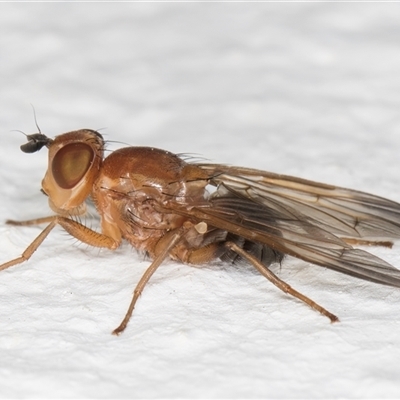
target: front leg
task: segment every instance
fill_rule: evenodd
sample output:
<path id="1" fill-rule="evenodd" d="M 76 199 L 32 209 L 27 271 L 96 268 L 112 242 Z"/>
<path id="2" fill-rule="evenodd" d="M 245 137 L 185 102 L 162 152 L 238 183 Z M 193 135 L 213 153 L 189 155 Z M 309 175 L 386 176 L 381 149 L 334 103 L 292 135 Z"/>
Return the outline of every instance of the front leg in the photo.
<path id="1" fill-rule="evenodd" d="M 46 222 L 50 222 L 49 224 L 26 249 L 20 257 L 0 265 L 0 271 L 28 260 L 41 244 L 51 231 L 57 224 L 64 228 L 70 235 L 87 244 L 95 247 L 106 248 L 113 250 L 117 248 L 121 243 L 108 236 L 94 231 L 80 223 L 65 217 L 59 216 L 52 216 L 33 220 L 20 222 L 16 221 L 6 221 L 13 225 L 33 225 Z"/>
<path id="2" fill-rule="evenodd" d="M 17 226 L 29 226 L 43 224 L 52 222 L 56 216 L 47 216 L 49 217 L 45 217 L 29 220 L 20 221 L 12 220 L 6 220 L 5 223 L 10 225 Z"/>

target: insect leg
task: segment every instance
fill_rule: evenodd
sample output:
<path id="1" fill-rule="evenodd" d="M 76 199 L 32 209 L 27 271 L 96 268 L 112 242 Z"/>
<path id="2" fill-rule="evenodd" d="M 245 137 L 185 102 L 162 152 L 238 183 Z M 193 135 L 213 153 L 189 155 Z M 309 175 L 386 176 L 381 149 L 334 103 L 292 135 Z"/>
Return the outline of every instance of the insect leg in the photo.
<path id="1" fill-rule="evenodd" d="M 113 250 L 117 248 L 121 243 L 117 241 L 111 237 L 104 234 L 99 233 L 78 222 L 68 218 L 60 216 L 56 216 L 56 222 L 64 228 L 70 235 L 83 242 L 89 245 L 96 247 L 107 248 Z"/>
<path id="2" fill-rule="evenodd" d="M 49 216 L 47 217 L 39 218 L 30 220 L 20 221 L 10 220 L 6 220 L 6 224 L 12 225 L 15 226 L 26 226 L 37 225 L 45 223 L 48 223 L 54 220 L 55 216 Z"/>
<path id="3" fill-rule="evenodd" d="M 219 243 L 212 243 L 198 249 L 192 249 L 188 251 L 186 256 L 181 260 L 188 264 L 195 264 L 195 265 L 207 263 L 219 257 L 222 252 L 223 246 Z"/>
<path id="4" fill-rule="evenodd" d="M 66 231 L 79 240 L 95 247 L 105 247 L 110 249 L 114 249 L 118 247 L 119 243 L 110 237 L 94 231 L 75 221 L 61 216 L 53 216 L 27 221 L 22 221 L 20 225 L 33 225 L 38 223 L 51 222 L 36 238 L 27 248 L 20 257 L 0 265 L 0 271 L 28 260 L 41 244 L 53 228 L 58 224 L 62 226 Z"/>
<path id="5" fill-rule="evenodd" d="M 245 259 L 246 259 L 265 277 L 276 286 L 284 292 L 289 294 L 295 297 L 309 305 L 310 307 L 319 312 L 323 315 L 327 317 L 333 322 L 339 321 L 338 317 L 331 313 L 321 306 L 309 298 L 295 290 L 289 285 L 278 277 L 271 271 L 267 268 L 258 260 L 255 257 L 248 253 L 233 242 L 227 242 L 225 245 Z"/>
<path id="6" fill-rule="evenodd" d="M 168 256 L 171 250 L 182 238 L 187 231 L 185 228 L 180 228 L 175 232 L 170 235 L 168 243 L 165 243 L 162 250 L 156 257 L 151 264 L 147 269 L 139 281 L 134 290 L 133 297 L 130 304 L 127 312 L 124 318 L 121 323 L 111 334 L 118 335 L 124 331 L 132 315 L 136 302 L 141 294 L 144 288 L 151 277 L 157 269 Z"/>
<path id="7" fill-rule="evenodd" d="M 56 226 L 56 217 L 52 217 L 52 221 L 36 238 L 26 249 L 21 256 L 15 259 L 0 265 L 0 271 L 28 260 L 41 244 L 48 235 L 52 229 Z"/>

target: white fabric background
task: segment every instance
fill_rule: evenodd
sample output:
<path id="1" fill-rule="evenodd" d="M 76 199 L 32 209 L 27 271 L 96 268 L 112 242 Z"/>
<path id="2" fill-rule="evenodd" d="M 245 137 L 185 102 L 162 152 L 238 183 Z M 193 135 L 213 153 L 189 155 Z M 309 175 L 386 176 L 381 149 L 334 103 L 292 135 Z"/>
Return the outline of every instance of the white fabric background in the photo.
<path id="1" fill-rule="evenodd" d="M 46 150 L 28 156 L 18 149 L 26 139 L 14 129 L 34 134 L 33 104 L 42 133 L 51 136 L 79 128 L 101 129 L 108 140 L 164 148 L 176 153 L 195 153 L 212 161 L 253 167 L 372 192 L 399 201 L 400 103 L 400 13 L 399 4 L 269 3 L 111 3 L 5 4 L 0 4 L 0 102 L 1 106 L 0 219 L 27 219 L 49 214 L 46 198 L 39 191 L 47 160 Z M 275 268 L 280 277 L 339 316 L 342 322 L 333 325 L 303 304 L 284 295 L 251 268 L 218 263 L 200 268 L 169 262 L 159 268 L 144 291 L 128 329 L 118 338 L 110 334 L 126 312 L 134 286 L 149 263 L 127 244 L 114 252 L 87 248 L 57 228 L 27 263 L 0 273 L 0 397 L 56 397 L 125 398 L 186 397 L 235 398 L 239 397 L 310 398 L 333 397 L 357 398 L 400 397 L 400 290 L 361 281 L 297 260 L 287 258 L 281 268 Z M 18 256 L 40 231 L 40 227 L 16 228 L 0 223 L 0 252 L 2 262 Z M 371 252 L 400 267 L 400 246 L 390 249 L 375 248 Z M 109 143 L 112 150 L 123 144 Z"/>

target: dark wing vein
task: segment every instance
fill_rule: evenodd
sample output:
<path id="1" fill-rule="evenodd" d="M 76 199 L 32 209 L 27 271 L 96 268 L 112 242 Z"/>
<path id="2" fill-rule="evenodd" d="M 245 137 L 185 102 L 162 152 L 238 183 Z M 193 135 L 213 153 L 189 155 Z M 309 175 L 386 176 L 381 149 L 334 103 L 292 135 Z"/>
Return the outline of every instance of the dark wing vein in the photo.
<path id="1" fill-rule="evenodd" d="M 217 191 L 211 196 L 208 207 L 196 207 L 188 212 L 188 216 L 195 216 L 216 227 L 264 244 L 277 250 L 315 264 L 329 268 L 360 278 L 384 284 L 400 287 L 400 271 L 383 260 L 365 251 L 353 248 L 337 236 L 360 238 L 393 238 L 400 237 L 400 205 L 392 201 L 364 193 L 282 176 L 270 174 L 260 171 L 222 166 L 201 166 L 214 171 L 211 183 L 218 186 Z"/>
<path id="2" fill-rule="evenodd" d="M 278 204 L 293 209 L 312 224 L 342 237 L 351 238 L 363 238 L 373 240 L 400 238 L 400 204 L 381 197 L 353 190 L 323 184 L 292 177 L 274 174 L 263 171 L 218 165 L 202 165 L 202 168 L 208 169 L 213 175 L 211 183 L 217 186 L 222 186 L 254 201 L 259 204 L 274 208 Z"/>
<path id="3" fill-rule="evenodd" d="M 334 235 L 305 221 L 281 219 L 275 214 L 272 218 L 270 213 L 264 210 L 268 207 L 248 208 L 250 201 L 242 198 L 230 198 L 228 203 L 224 197 L 211 199 L 211 206 L 207 208 L 201 208 L 193 210 L 197 217 L 207 221 L 214 226 L 242 236 L 248 239 L 262 243 L 272 248 L 303 260 L 360 278 L 384 284 L 400 287 L 400 271 L 381 259 L 363 250 L 355 249 Z"/>

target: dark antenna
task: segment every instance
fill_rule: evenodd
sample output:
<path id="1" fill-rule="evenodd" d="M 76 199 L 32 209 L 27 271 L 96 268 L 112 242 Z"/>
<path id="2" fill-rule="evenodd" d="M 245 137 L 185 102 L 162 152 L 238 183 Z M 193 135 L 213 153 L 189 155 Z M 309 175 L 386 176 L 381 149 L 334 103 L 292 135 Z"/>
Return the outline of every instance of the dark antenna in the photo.
<path id="1" fill-rule="evenodd" d="M 33 110 L 35 123 L 39 133 L 28 135 L 25 134 L 28 140 L 28 143 L 21 145 L 20 148 L 24 153 L 33 153 L 39 151 L 42 147 L 47 146 L 47 147 L 51 144 L 52 140 L 43 134 L 42 134 L 37 122 L 35 110 L 32 104 L 31 105 Z"/>
<path id="2" fill-rule="evenodd" d="M 38 125 L 37 121 L 36 114 L 34 107 L 32 104 L 30 104 L 32 108 L 33 111 L 35 124 L 39 133 L 40 134 L 41 134 L 41 130 L 39 126 Z"/>

